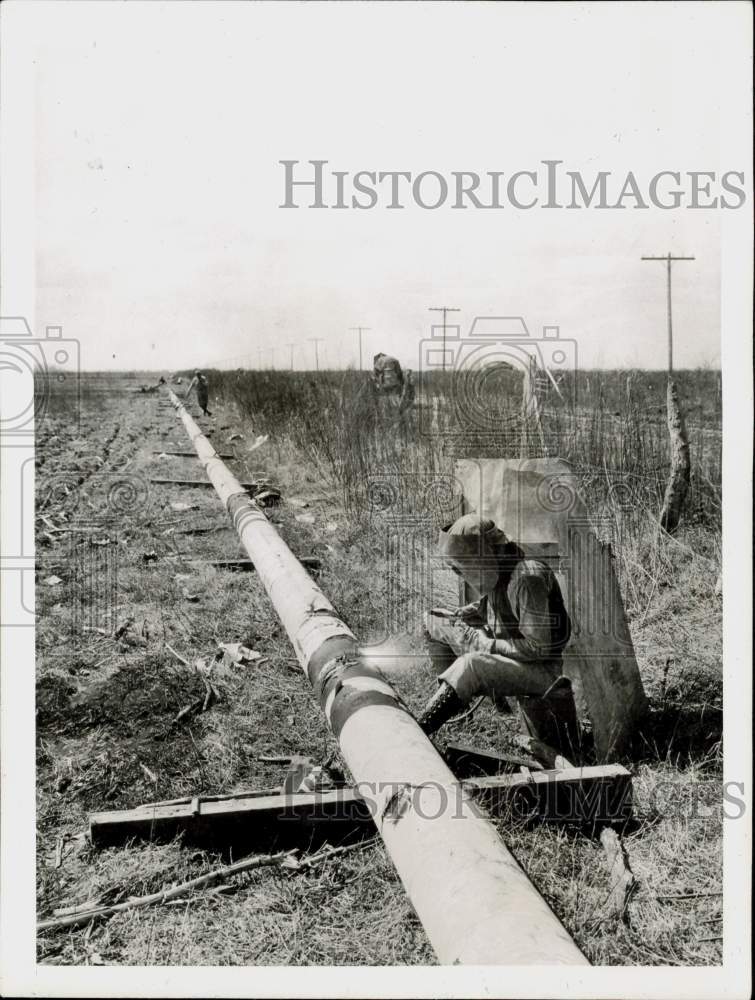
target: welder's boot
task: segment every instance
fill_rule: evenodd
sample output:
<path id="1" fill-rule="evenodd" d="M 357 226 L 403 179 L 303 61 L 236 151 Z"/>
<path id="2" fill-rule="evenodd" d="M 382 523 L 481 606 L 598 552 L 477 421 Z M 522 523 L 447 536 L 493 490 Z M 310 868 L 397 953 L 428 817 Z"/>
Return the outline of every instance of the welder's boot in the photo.
<path id="1" fill-rule="evenodd" d="M 430 735 L 452 718 L 460 713 L 465 706 L 452 686 L 444 681 L 441 681 L 437 690 L 417 720 L 418 724 L 426 735 Z"/>

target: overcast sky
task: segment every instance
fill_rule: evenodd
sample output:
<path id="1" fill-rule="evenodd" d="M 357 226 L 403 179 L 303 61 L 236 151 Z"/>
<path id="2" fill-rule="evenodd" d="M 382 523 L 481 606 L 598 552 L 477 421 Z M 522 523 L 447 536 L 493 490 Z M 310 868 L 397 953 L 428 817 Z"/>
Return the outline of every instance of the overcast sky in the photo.
<path id="1" fill-rule="evenodd" d="M 688 253 L 697 261 L 676 265 L 674 276 L 675 355 L 679 367 L 719 363 L 720 212 L 716 211 L 474 210 L 283 210 L 283 159 L 326 159 L 334 170 L 530 171 L 547 157 L 588 175 L 602 169 L 648 177 L 660 170 L 744 170 L 747 164 L 720 162 L 720 114 L 727 99 L 718 71 L 734 21 L 722 5 L 304 5 L 97 4 L 36 5 L 37 67 L 37 327 L 62 324 L 65 335 L 80 339 L 83 368 L 180 368 L 246 355 L 246 364 L 288 366 L 288 343 L 295 342 L 297 367 L 313 367 L 312 337 L 322 337 L 321 361 L 333 367 L 357 361 L 356 324 L 366 325 L 365 356 L 383 349 L 413 367 L 432 320 L 429 306 L 457 306 L 465 329 L 477 314 L 519 314 L 535 334 L 547 323 L 577 341 L 581 366 L 665 366 L 666 309 L 664 265 L 640 262 L 641 254 Z"/>

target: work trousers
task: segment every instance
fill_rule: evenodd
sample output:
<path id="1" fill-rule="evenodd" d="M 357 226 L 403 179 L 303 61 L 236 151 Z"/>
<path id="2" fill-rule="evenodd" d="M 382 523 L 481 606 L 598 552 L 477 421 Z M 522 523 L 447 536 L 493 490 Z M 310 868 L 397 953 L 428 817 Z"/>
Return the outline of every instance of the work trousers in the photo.
<path id="1" fill-rule="evenodd" d="M 484 695 L 491 697 L 500 709 L 505 706 L 507 697 L 541 697 L 561 674 L 561 660 L 520 661 L 475 647 L 486 643 L 480 641 L 477 631 L 483 623 L 474 619 L 463 621 L 438 617 L 428 613 L 425 618 L 425 637 L 430 658 L 439 675 L 438 679 L 449 684 L 463 703 L 468 704 L 475 696 Z"/>

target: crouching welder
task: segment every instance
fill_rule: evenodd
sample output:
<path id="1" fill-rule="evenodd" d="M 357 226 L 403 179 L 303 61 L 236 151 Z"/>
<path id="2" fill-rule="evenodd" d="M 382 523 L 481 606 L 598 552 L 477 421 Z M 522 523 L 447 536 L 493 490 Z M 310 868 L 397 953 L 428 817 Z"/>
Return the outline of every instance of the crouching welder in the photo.
<path id="1" fill-rule="evenodd" d="M 553 695 L 564 688 L 571 699 L 571 688 L 562 674 L 562 651 L 571 636 L 571 626 L 559 585 L 551 569 L 540 560 L 526 558 L 520 549 L 489 519 L 468 513 L 440 532 L 439 555 L 480 599 L 456 610 L 434 609 L 425 616 L 425 637 L 431 661 L 439 674 L 439 688 L 417 721 L 428 736 L 460 712 L 478 695 L 489 696 L 500 709 L 506 709 L 506 698 L 517 697 L 529 736 L 543 739 L 541 722 L 553 711 Z"/>

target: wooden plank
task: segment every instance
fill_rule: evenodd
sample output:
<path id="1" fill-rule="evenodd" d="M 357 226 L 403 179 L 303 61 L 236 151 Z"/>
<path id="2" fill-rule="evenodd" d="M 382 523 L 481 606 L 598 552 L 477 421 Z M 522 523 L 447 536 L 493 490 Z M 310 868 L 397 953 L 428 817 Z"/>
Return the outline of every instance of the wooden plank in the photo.
<path id="1" fill-rule="evenodd" d="M 150 483 L 160 485 L 168 485 L 186 487 L 206 487 L 213 488 L 213 483 L 209 480 L 190 480 L 156 477 L 149 480 Z M 240 485 L 245 489 L 259 489 L 263 484 L 255 482 L 241 482 Z"/>
<path id="2" fill-rule="evenodd" d="M 530 758 L 515 755 L 495 753 L 491 751 L 484 751 L 468 745 L 453 743 L 448 743 L 445 748 L 444 757 L 449 766 L 456 776 L 460 778 L 474 777 L 480 775 L 495 775 L 525 767 L 531 770 L 543 770 L 542 765 Z"/>
<path id="3" fill-rule="evenodd" d="M 249 559 L 238 559 L 234 560 L 218 560 L 208 561 L 202 560 L 206 564 L 218 569 L 233 571 L 245 571 L 250 572 L 256 570 L 253 561 Z M 316 557 L 305 557 L 298 557 L 300 563 L 308 569 L 317 570 L 321 568 L 321 560 Z M 192 562 L 201 560 L 191 560 Z"/>
<path id="4" fill-rule="evenodd" d="M 196 459 L 197 456 L 195 451 L 187 451 L 165 450 L 161 451 L 152 451 L 155 456 L 166 455 L 174 457 L 184 457 Z M 224 460 L 234 459 L 238 456 L 232 453 L 217 453 L 217 457 L 218 457 Z"/>
<path id="5" fill-rule="evenodd" d="M 455 474 L 463 489 L 463 512 L 476 511 L 491 519 L 530 556 L 540 558 L 543 544 L 557 545 L 559 559 L 547 558 L 557 576 L 572 623 L 572 637 L 564 652 L 564 674 L 571 680 L 580 716 L 589 720 L 594 741 L 595 760 L 605 763 L 631 751 L 632 742 L 647 712 L 647 702 L 639 672 L 609 546 L 601 543 L 593 530 L 571 465 L 559 459 L 502 460 L 498 459 L 463 459 L 456 462 Z"/>
<path id="6" fill-rule="evenodd" d="M 175 534 L 205 534 L 223 531 L 233 530 L 233 526 L 230 524 L 219 524 L 209 526 L 203 525 L 181 529 L 177 528 L 173 529 Z"/>
<path id="7" fill-rule="evenodd" d="M 140 806 L 130 810 L 94 813 L 90 817 L 90 840 L 95 847 L 111 846 L 133 838 L 162 841 L 182 834 L 192 842 L 215 846 L 237 844 L 268 848 L 273 845 L 310 843 L 327 839 L 332 842 L 372 830 L 374 805 L 367 795 L 358 795 L 354 788 L 345 787 L 314 793 L 239 794 L 233 797 L 194 798 Z M 631 815 L 631 774 L 619 765 L 520 773 L 468 779 L 449 788 L 449 795 L 462 788 L 474 795 L 494 815 L 538 816 L 543 821 L 576 824 L 624 821 Z"/>
<path id="8" fill-rule="evenodd" d="M 124 811 L 95 813 L 90 816 L 90 840 L 95 847 L 103 847 L 121 844 L 130 839 L 165 841 L 181 834 L 193 843 L 209 847 L 238 847 L 245 850 L 266 849 L 272 844 L 293 846 L 304 843 L 339 842 L 373 826 L 368 807 L 349 787 L 320 793 L 279 794 L 211 801 L 199 799 L 199 813 L 194 814 L 192 801 L 166 805 L 157 804 Z"/>
<path id="9" fill-rule="evenodd" d="M 531 817 L 542 821 L 582 826 L 590 826 L 626 822 L 632 815 L 632 785 L 630 772 L 619 764 L 530 772 L 511 775 L 491 776 L 472 779 L 464 784 L 473 787 L 477 798 L 493 815 L 516 819 Z"/>

